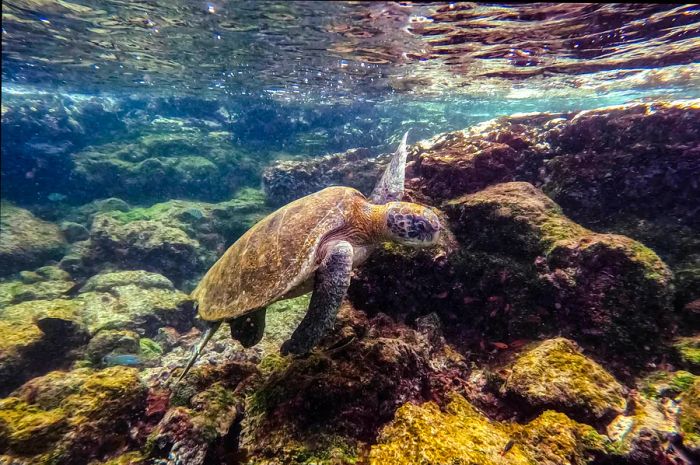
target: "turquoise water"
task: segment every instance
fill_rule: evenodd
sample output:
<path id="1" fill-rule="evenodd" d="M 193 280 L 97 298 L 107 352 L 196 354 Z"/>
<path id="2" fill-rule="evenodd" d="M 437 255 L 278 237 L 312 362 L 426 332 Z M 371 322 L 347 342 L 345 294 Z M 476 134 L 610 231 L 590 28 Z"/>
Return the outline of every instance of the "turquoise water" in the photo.
<path id="1" fill-rule="evenodd" d="M 631 465 L 700 463 L 700 317 L 700 7 L 689 4 L 528 4 L 361 2 L 11 0 L 2 4 L 2 109 L 0 281 L 0 465 L 50 464 L 449 465 L 462 464 Z M 179 386 L 174 384 L 203 333 L 213 325 L 212 311 L 223 311 L 223 324 Z M 397 164 L 391 198 L 371 194 L 392 156 Z"/>

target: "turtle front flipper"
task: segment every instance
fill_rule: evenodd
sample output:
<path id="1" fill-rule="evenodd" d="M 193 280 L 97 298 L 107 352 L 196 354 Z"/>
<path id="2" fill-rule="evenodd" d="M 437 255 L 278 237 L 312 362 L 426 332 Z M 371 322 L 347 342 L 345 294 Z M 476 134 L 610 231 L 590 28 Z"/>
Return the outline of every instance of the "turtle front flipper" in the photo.
<path id="1" fill-rule="evenodd" d="M 262 338 L 264 333 L 266 317 L 266 309 L 264 307 L 234 319 L 230 323 L 231 335 L 233 339 L 237 340 L 242 344 L 244 348 L 248 348 L 257 344 Z"/>
<path id="2" fill-rule="evenodd" d="M 406 131 L 397 150 L 392 156 L 390 161 L 386 169 L 370 196 L 370 200 L 375 204 L 382 205 L 392 201 L 398 201 L 402 199 L 404 192 L 405 175 L 407 155 L 407 138 L 409 131 Z"/>
<path id="3" fill-rule="evenodd" d="M 307 353 L 333 328 L 338 310 L 350 284 L 353 259 L 353 248 L 351 244 L 345 241 L 339 241 L 329 252 L 316 272 L 313 291 L 307 313 L 289 340 L 284 343 L 281 348 L 282 355 Z"/>

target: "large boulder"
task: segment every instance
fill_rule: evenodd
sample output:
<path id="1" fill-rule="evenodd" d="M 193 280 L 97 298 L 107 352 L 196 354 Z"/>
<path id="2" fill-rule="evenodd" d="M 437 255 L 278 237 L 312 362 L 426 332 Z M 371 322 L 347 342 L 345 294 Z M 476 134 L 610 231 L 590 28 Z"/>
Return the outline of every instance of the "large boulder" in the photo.
<path id="1" fill-rule="evenodd" d="M 626 410 L 625 390 L 621 384 L 601 366 L 581 354 L 575 344 L 563 337 L 545 341 L 519 355 L 511 367 L 503 389 L 506 393 L 527 405 L 530 410 L 545 409 L 549 408 L 566 413 L 573 418 L 594 423 L 603 419 L 609 419 Z"/>
<path id="2" fill-rule="evenodd" d="M 393 421 L 383 428 L 369 455 L 369 464 L 374 465 L 388 464 L 403 465 L 426 463 L 441 465 L 464 463 L 486 465 L 506 463 L 516 465 L 584 465 L 605 452 L 605 439 L 590 426 L 577 423 L 561 413 L 547 411 L 527 424 L 523 425 L 491 421 L 461 396 L 454 394 L 443 412 L 436 404 L 429 402 L 419 405 L 407 403 L 398 410 Z"/>
<path id="3" fill-rule="evenodd" d="M 182 121 L 178 129 L 166 128 L 161 132 L 146 134 L 132 140 L 115 142 L 87 148 L 73 156 L 75 166 L 70 176 L 76 187 L 69 195 L 85 200 L 101 197 L 117 196 L 132 201 L 155 201 L 173 198 L 194 198 L 206 200 L 222 200 L 241 187 L 249 185 L 258 178 L 258 160 L 232 147 L 230 133 L 203 130 L 186 126 Z M 165 183 L 152 182 L 157 179 L 168 179 Z"/>
<path id="4" fill-rule="evenodd" d="M 372 157 L 372 152 L 366 149 L 351 149 L 345 152 L 301 161 L 280 160 L 275 162 L 263 170 L 263 186 L 268 203 L 274 206 L 282 206 L 296 199 L 323 189 L 329 186 L 336 185 L 356 188 L 366 195 L 369 195 L 388 160 L 388 156 L 384 155 L 378 158 Z"/>
<path id="5" fill-rule="evenodd" d="M 698 217 L 700 193 L 696 179 L 700 172 L 697 120 L 700 114 L 700 105 L 696 99 L 670 102 L 637 103 L 570 113 L 536 113 L 505 116 L 458 131 L 443 133 L 409 146 L 409 166 L 407 172 L 408 197 L 434 205 L 504 182 L 525 181 L 539 187 L 562 207 L 565 214 L 585 226 L 600 231 L 627 235 L 653 248 L 675 270 L 678 308 L 700 297 L 700 250 Z M 319 159 L 279 162 L 268 168 L 264 176 L 265 187 L 273 203 L 283 203 L 332 184 L 341 184 L 359 188 L 366 193 L 378 178 L 386 156 L 358 159 L 354 151 Z"/>
<path id="6" fill-rule="evenodd" d="M 250 189 L 243 189 L 231 200 L 215 204 L 180 200 L 172 200 L 150 206 L 94 212 L 92 208 L 87 208 L 83 221 L 91 221 L 90 240 L 75 242 L 61 263 L 62 267 L 76 274 L 88 275 L 106 269 L 143 269 L 163 274 L 180 286 L 191 287 L 197 280 L 235 240 L 260 219 L 267 210 L 261 192 Z"/>
<path id="7" fill-rule="evenodd" d="M 625 360 L 624 364 L 639 367 L 660 349 L 659 345 L 670 333 L 670 272 L 654 252 L 637 242 L 624 236 L 593 233 L 565 217 L 558 206 L 540 191 L 528 183 L 503 183 L 445 204 L 449 225 L 455 237 L 445 245 L 445 250 L 414 250 L 391 246 L 383 249 L 370 258 L 351 285 L 350 297 L 358 307 L 372 312 L 383 311 L 410 321 L 419 315 L 436 311 L 445 321 L 449 337 L 477 347 L 491 341 L 506 342 L 547 334 L 567 335 L 608 360 Z"/>
<path id="8" fill-rule="evenodd" d="M 45 264 L 46 261 L 60 258 L 66 249 L 66 242 L 58 226 L 54 224 L 41 220 L 27 210 L 15 206 L 7 202 L 1 202 L 0 207 L 0 263 L 0 275 L 7 275 L 17 271 L 29 269 Z"/>
<path id="9" fill-rule="evenodd" d="M 143 416 L 146 404 L 147 390 L 140 380 L 136 369 L 124 367 L 113 367 L 100 371 L 82 369 L 66 372 L 52 372 L 41 378 L 36 378 L 9 397 L 0 402 L 0 429 L 8 432 L 6 444 L 0 444 L 0 461 L 10 462 L 26 460 L 30 463 L 43 463 L 83 465 L 121 451 L 130 444 L 130 438 L 123 433 L 135 427 Z"/>

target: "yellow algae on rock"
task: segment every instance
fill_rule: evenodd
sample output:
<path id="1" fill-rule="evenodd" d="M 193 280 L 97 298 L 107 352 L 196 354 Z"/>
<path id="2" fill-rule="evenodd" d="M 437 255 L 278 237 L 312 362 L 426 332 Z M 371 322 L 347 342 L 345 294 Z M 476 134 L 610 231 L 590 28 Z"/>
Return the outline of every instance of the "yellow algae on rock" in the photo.
<path id="1" fill-rule="evenodd" d="M 625 388 L 600 365 L 581 354 L 574 342 L 563 338 L 555 338 L 541 343 L 519 356 L 513 365 L 505 386 L 505 392 L 522 400 L 534 408 L 555 408 L 580 418 L 597 420 L 609 415 L 622 413 L 626 408 Z"/>
<path id="2" fill-rule="evenodd" d="M 492 421 L 476 410 L 466 399 L 453 393 L 450 402 L 442 412 L 434 402 L 417 405 L 408 403 L 399 408 L 393 421 L 380 432 L 378 443 L 370 450 L 370 465 L 520 465 L 584 465 L 605 450 L 605 439 L 589 426 L 575 422 L 562 413 L 547 411 L 526 425 Z"/>
<path id="3" fill-rule="evenodd" d="M 371 448 L 369 461 L 370 465 L 456 465 L 532 465 L 533 463 L 526 455 L 521 445 L 515 444 L 505 455 L 501 455 L 511 438 L 508 428 L 491 422 L 460 396 L 454 395 L 445 413 L 434 402 L 428 402 L 419 406 L 409 403 L 399 408 L 393 421 L 381 431 L 377 445 Z"/>
<path id="4" fill-rule="evenodd" d="M 697 377 L 691 388 L 684 392 L 680 397 L 680 413 L 679 420 L 681 432 L 684 433 L 686 445 L 696 448 L 700 446 L 700 377 Z"/>
<path id="5" fill-rule="evenodd" d="M 44 451 L 64 433 L 68 425 L 66 415 L 62 409 L 43 410 L 33 405 L 28 404 L 15 396 L 0 400 L 0 448 L 7 448 L 12 452 L 20 454 L 36 454 Z"/>

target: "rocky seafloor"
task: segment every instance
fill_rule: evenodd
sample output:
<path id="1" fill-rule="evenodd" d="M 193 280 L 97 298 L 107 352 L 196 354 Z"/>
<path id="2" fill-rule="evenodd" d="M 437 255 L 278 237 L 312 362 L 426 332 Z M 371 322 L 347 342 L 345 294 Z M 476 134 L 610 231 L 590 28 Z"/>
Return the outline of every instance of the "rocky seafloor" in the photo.
<path id="1" fill-rule="evenodd" d="M 356 274 L 334 330 L 309 357 L 281 357 L 279 347 L 303 316 L 309 296 L 274 304 L 268 311 L 265 337 L 259 345 L 245 350 L 221 330 L 182 385 L 172 386 L 201 332 L 189 291 L 228 245 L 272 208 L 333 183 L 369 191 L 387 158 L 362 149 L 301 161 L 276 161 L 264 168 L 245 163 L 216 139 L 204 142 L 181 121 L 162 122 L 169 130 L 153 129 L 130 140 L 81 148 L 66 168 L 77 192 L 71 203 L 2 202 L 0 256 L 0 464 L 375 464 L 545 464 L 682 464 L 682 459 L 668 451 L 668 433 L 681 433 L 691 455 L 700 449 L 700 101 L 642 103 L 579 112 L 511 115 L 410 145 L 406 197 L 439 208 L 449 231 L 440 247 L 423 251 L 385 244 Z M 249 170 L 261 174 L 263 190 L 239 181 L 251 177 Z M 164 190 L 147 182 L 155 176 L 163 178 Z M 196 184 L 199 195 L 184 199 Z"/>

